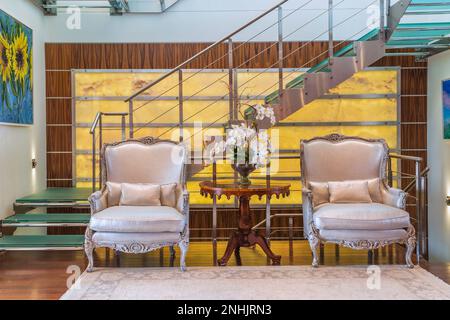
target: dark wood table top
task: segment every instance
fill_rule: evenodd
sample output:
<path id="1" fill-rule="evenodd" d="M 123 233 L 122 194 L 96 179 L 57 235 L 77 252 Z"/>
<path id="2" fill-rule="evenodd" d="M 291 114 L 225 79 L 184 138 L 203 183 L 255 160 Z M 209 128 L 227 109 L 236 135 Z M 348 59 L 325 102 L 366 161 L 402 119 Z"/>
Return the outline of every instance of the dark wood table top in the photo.
<path id="1" fill-rule="evenodd" d="M 236 183 L 224 181 L 212 182 L 214 181 L 204 181 L 200 183 L 200 194 L 205 197 L 210 196 L 211 198 L 215 195 L 220 199 L 222 195 L 225 195 L 229 200 L 231 196 L 247 196 L 249 197 L 255 195 L 261 199 L 265 194 L 270 197 L 274 195 L 278 198 L 281 196 L 284 197 L 289 196 L 290 192 L 290 184 L 270 183 L 269 187 L 265 184 L 252 184 L 248 186 L 242 186 Z"/>

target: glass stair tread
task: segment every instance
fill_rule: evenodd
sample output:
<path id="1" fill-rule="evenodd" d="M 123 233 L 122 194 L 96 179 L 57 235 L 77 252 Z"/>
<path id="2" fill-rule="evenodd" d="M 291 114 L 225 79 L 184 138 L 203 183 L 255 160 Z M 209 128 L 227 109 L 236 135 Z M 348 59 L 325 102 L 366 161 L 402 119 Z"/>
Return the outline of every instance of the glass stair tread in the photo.
<path id="1" fill-rule="evenodd" d="M 92 192 L 92 188 L 49 188 L 42 191 L 20 198 L 15 200 L 18 203 L 56 203 L 73 202 L 86 201 Z"/>
<path id="2" fill-rule="evenodd" d="M 418 22 L 416 23 L 401 23 L 397 26 L 396 31 L 403 30 L 419 29 L 420 30 L 428 29 L 430 30 L 442 28 L 446 28 L 446 29 L 450 28 L 450 23 L 446 22 L 424 22 L 422 23 Z"/>
<path id="3" fill-rule="evenodd" d="M 84 235 L 14 235 L 10 236 L 4 236 L 0 238 L 0 249 L 17 248 L 58 248 L 77 247 L 82 248 L 84 243 Z"/>
<path id="4" fill-rule="evenodd" d="M 406 11 L 406 14 L 411 13 L 415 13 L 428 14 L 445 13 L 450 11 L 450 1 L 423 0 L 412 0 Z"/>
<path id="5" fill-rule="evenodd" d="M 56 214 L 58 213 L 52 214 L 34 214 L 18 214 L 8 217 L 3 220 L 3 225 L 23 223 L 70 223 L 89 223 L 90 218 L 90 214 L 80 214 L 68 213 Z"/>

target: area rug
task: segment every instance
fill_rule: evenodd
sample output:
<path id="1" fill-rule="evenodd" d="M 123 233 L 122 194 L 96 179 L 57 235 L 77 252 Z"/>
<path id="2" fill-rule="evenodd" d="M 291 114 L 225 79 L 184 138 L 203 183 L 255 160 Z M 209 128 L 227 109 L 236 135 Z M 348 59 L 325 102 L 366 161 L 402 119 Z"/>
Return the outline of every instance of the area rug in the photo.
<path id="1" fill-rule="evenodd" d="M 140 300 L 144 299 L 155 300 L 227 300 L 280 299 L 421 299 L 450 299 L 450 286 L 430 273 L 419 267 L 411 269 L 399 265 L 397 266 L 336 266 L 322 266 L 318 268 L 307 266 L 273 266 L 251 267 L 190 267 L 185 273 L 176 268 L 98 268 L 92 273 L 83 273 L 77 281 L 61 298 L 65 300 L 110 300 L 127 299 Z"/>

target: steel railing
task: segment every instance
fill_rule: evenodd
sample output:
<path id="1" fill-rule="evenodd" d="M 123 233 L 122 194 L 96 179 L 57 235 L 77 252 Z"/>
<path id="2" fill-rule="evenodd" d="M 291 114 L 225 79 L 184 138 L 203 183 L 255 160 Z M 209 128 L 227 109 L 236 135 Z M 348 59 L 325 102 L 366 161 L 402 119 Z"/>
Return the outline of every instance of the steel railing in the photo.
<path id="1" fill-rule="evenodd" d="M 96 171 L 96 161 L 97 149 L 96 144 L 97 142 L 96 129 L 99 128 L 99 133 L 98 137 L 100 158 L 101 156 L 101 149 L 103 145 L 103 117 L 121 117 L 122 140 L 126 140 L 126 117 L 129 113 L 119 112 L 98 112 L 96 115 L 89 131 L 92 136 L 92 189 L 94 193 L 96 190 L 96 182 L 97 178 Z M 99 171 L 99 190 L 102 186 L 102 169 L 100 164 Z"/>

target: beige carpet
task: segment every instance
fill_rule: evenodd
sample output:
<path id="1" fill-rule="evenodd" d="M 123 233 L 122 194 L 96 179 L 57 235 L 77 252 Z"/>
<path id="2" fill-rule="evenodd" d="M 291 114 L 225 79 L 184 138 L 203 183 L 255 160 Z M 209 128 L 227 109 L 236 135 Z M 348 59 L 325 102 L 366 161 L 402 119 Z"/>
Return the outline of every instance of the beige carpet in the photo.
<path id="1" fill-rule="evenodd" d="M 430 273 L 419 267 L 411 269 L 398 265 L 396 266 L 382 266 L 369 276 L 367 266 L 324 266 L 314 269 L 309 266 L 273 266 L 251 267 L 192 267 L 183 273 L 177 268 L 117 268 L 97 269 L 92 273 L 83 273 L 76 283 L 60 299 L 131 299 L 135 300 L 148 299 L 180 300 L 191 299 L 209 299 L 226 300 L 257 299 L 450 299 L 450 286 Z M 376 277 L 379 271 L 380 277 Z"/>

